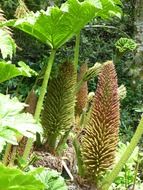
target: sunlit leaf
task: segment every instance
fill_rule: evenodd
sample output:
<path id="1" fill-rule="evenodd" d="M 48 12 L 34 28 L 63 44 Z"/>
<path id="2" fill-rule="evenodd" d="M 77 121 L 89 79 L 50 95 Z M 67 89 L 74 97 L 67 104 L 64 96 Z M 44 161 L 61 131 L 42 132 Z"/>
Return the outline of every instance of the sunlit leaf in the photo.
<path id="1" fill-rule="evenodd" d="M 8 57 L 11 59 L 12 59 L 12 57 L 16 50 L 16 45 L 13 39 L 10 35 L 9 33 L 4 30 L 0 28 L 0 49 L 2 56 L 3 60 L 4 59 Z"/>
<path id="2" fill-rule="evenodd" d="M 121 4 L 119 0 L 113 0 L 115 1 L 107 0 L 86 0 L 82 2 L 80 2 L 77 0 L 68 0 L 66 3 L 62 4 L 61 8 L 55 7 L 48 7 L 47 11 L 42 10 L 35 13 L 31 13 L 26 17 L 21 19 L 15 20 L 10 21 L 5 24 L 8 26 L 13 26 L 20 29 L 25 32 L 35 37 L 41 41 L 42 42 L 50 46 L 51 48 L 56 49 L 63 45 L 64 43 L 70 39 L 76 34 L 89 22 L 96 16 L 98 17 L 107 18 L 111 16 L 120 14 L 122 9 L 115 4 L 118 2 Z"/>
<path id="3" fill-rule="evenodd" d="M 29 138 L 34 138 L 34 137 L 36 133 L 36 132 L 41 133 L 42 133 L 42 129 L 40 125 L 35 122 L 35 120 L 34 120 L 32 115 L 28 113 L 22 113 L 18 114 L 13 117 L 9 116 L 11 117 L 4 117 L 4 119 L 2 119 L 2 124 L 3 126 L 7 126 L 13 130 L 17 132 L 18 132 L 24 136 L 28 137 Z"/>
<path id="4" fill-rule="evenodd" d="M 44 183 L 46 187 L 45 190 L 68 190 L 68 189 L 65 182 L 63 176 L 62 178 L 58 172 L 54 170 L 49 170 L 47 169 L 45 170 L 38 175 L 35 176 Z"/>
<path id="5" fill-rule="evenodd" d="M 6 142 L 14 145 L 18 145 L 17 140 L 15 134 L 15 132 L 11 130 L 6 127 L 4 127 L 0 126 L 0 141 L 2 142 Z"/>
<path id="6" fill-rule="evenodd" d="M 26 105 L 24 103 L 20 103 L 17 98 L 14 98 L 10 99 L 9 95 L 6 95 L 0 94 L 0 141 L 9 143 L 14 145 L 18 145 L 17 138 L 20 135 L 25 136 L 29 138 L 35 138 L 37 132 L 41 134 L 42 132 L 42 128 L 40 124 L 37 124 L 32 115 L 28 113 L 22 113 L 22 111 Z"/>
<path id="7" fill-rule="evenodd" d="M 44 190 L 44 184 L 39 180 L 34 177 L 34 175 L 27 173 L 25 173 L 15 168 L 10 168 L 6 167 L 1 164 L 0 167 L 0 189 L 3 190 Z"/>
<path id="8" fill-rule="evenodd" d="M 17 114 L 23 110 L 26 105 L 27 104 L 19 102 L 17 98 L 16 97 L 11 99 L 10 100 L 10 96 L 8 95 L 6 95 L 0 94 L 0 114 L 1 118 L 7 116 L 13 116 Z"/>
<path id="9" fill-rule="evenodd" d="M 16 67 L 15 65 L 5 61 L 0 61 L 0 83 L 10 79 L 14 77 L 22 75 L 22 76 L 31 77 L 32 75 L 36 75 L 38 74 L 34 71 L 27 65 L 23 62 L 19 62 L 18 65 L 21 67 Z"/>

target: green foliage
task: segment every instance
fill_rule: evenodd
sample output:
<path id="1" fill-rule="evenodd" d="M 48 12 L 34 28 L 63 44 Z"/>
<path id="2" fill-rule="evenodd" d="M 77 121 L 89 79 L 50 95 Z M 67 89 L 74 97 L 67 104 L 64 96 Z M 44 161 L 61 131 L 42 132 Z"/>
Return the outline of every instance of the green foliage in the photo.
<path id="1" fill-rule="evenodd" d="M 12 58 L 12 57 L 16 50 L 16 45 L 13 39 L 8 32 L 1 28 L 0 29 L 0 48 L 3 59 L 7 58 L 9 56 L 11 60 Z"/>
<path id="2" fill-rule="evenodd" d="M 102 190 L 107 190 L 111 185 L 114 181 L 123 167 L 126 163 L 130 157 L 137 145 L 142 136 L 143 132 L 143 117 L 142 117 L 139 124 L 138 125 L 135 133 L 131 140 L 131 141 L 127 148 L 124 152 L 117 164 L 115 165 L 113 169 L 103 180 L 101 187 Z"/>
<path id="3" fill-rule="evenodd" d="M 34 36 L 41 41 L 46 44 L 47 44 L 54 49 L 56 49 L 59 47 L 72 37 L 73 35 L 81 30 L 87 22 L 88 22 L 94 17 L 96 8 L 90 3 L 80 3 L 76 0 L 69 0 L 68 3 L 64 4 L 61 8 L 55 7 L 49 7 L 47 11 L 40 11 L 34 14 L 32 14 L 32 13 L 25 18 L 10 22 L 9 25 L 11 25 L 24 31 Z M 89 14 L 85 14 L 85 12 L 87 13 Z"/>
<path id="4" fill-rule="evenodd" d="M 99 63 L 95 63 L 93 67 L 89 68 L 85 74 L 84 74 L 82 79 L 85 83 L 85 81 L 89 81 L 90 79 L 95 77 L 100 73 L 102 69 L 102 65 Z"/>
<path id="5" fill-rule="evenodd" d="M 139 152 L 139 148 L 137 145 L 133 152 L 131 156 L 123 167 L 122 171 L 119 174 L 116 178 L 114 182 L 109 190 L 111 189 L 112 190 L 114 189 L 119 190 L 126 190 L 126 188 L 132 186 L 134 183 L 136 168 L 137 162 L 141 162 L 138 160 L 139 155 L 141 156 Z M 116 158 L 116 163 L 117 163 L 123 154 L 125 150 L 126 150 L 129 143 L 123 144 L 125 143 L 119 142 L 118 151 L 117 149 Z M 137 175 L 136 183 L 135 187 L 139 190 L 139 189 L 141 190 L 143 184 Z M 137 173 L 139 172 L 138 170 Z"/>
<path id="6" fill-rule="evenodd" d="M 14 77 L 22 75 L 22 76 L 31 77 L 32 75 L 36 75 L 38 74 L 23 62 L 22 61 L 18 62 L 18 65 L 21 67 L 17 67 L 13 64 L 9 62 L 7 62 L 3 60 L 1 61 L 0 62 L 0 73 L 1 71 L 0 78 L 0 83 L 1 83 Z"/>
<path id="7" fill-rule="evenodd" d="M 66 3 L 62 4 L 61 8 L 55 7 L 50 7 L 45 11 L 41 11 L 34 13 L 36 14 L 31 13 L 26 17 L 22 19 L 19 19 L 15 21 L 10 21 L 6 23 L 6 25 L 13 26 L 20 29 L 29 34 L 35 37 L 52 48 L 57 49 L 76 34 L 92 19 L 96 16 L 98 16 L 105 18 L 105 15 L 107 18 L 113 14 L 119 15 L 121 14 L 121 10 L 116 4 L 114 1 L 110 2 L 111 1 L 106 2 L 103 0 L 102 3 L 100 1 L 84 0 L 86 1 L 80 3 L 78 0 L 68 0 Z M 118 1 L 118 3 L 121 4 L 119 0 Z M 99 11 L 99 15 L 98 14 Z"/>
<path id="8" fill-rule="evenodd" d="M 42 131 L 41 126 L 35 122 L 32 116 L 33 115 L 31 115 L 27 113 L 22 113 L 23 108 L 24 110 L 25 105 L 24 103 L 20 103 L 17 98 L 9 99 L 11 98 L 7 95 L 0 94 L 0 142 L 1 142 L 3 146 L 5 143 L 6 142 L 11 144 L 18 145 L 19 137 L 21 140 L 21 136 L 25 136 L 29 138 L 34 138 L 36 133 L 37 132 L 41 133 Z M 2 150 L 2 146 L 0 149 Z"/>
<path id="9" fill-rule="evenodd" d="M 136 49 L 137 45 L 134 40 L 126 38 L 120 38 L 115 44 L 116 48 L 118 49 L 120 53 L 124 53 L 128 51 L 132 51 Z"/>
<path id="10" fill-rule="evenodd" d="M 44 184 L 33 175 L 28 173 L 25 173 L 15 168 L 10 168 L 6 167 L 1 164 L 0 165 L 0 189 L 7 190 L 13 189 L 14 190 L 44 190 Z"/>
<path id="11" fill-rule="evenodd" d="M 99 12 L 95 14 L 101 18 L 105 19 L 109 19 L 110 17 L 115 16 L 121 18 L 121 8 L 122 4 L 120 0 L 96 0 L 98 1 L 91 0 L 87 0 L 93 2 L 94 2 L 97 7 L 97 4 L 102 7 L 100 11 L 99 9 Z"/>
<path id="12" fill-rule="evenodd" d="M 65 183 L 64 178 L 62 178 L 58 172 L 54 170 L 50 170 L 46 169 L 38 175 L 36 175 L 37 179 L 39 179 L 45 186 L 46 187 L 45 190 L 68 190 L 68 189 Z"/>

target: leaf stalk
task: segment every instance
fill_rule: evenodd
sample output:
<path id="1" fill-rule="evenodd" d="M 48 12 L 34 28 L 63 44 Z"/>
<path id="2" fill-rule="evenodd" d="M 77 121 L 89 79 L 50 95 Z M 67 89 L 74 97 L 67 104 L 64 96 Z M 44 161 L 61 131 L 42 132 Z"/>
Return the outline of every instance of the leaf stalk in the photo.
<path id="1" fill-rule="evenodd" d="M 56 50 L 53 49 L 51 52 L 48 62 L 44 77 L 40 92 L 40 94 L 37 104 L 35 112 L 34 117 L 37 122 L 39 122 L 39 120 L 43 104 L 44 99 L 46 92 L 49 79 L 51 71 L 55 56 Z M 23 155 L 23 159 L 26 160 L 27 160 L 28 157 L 30 153 L 30 151 L 32 147 L 33 143 L 33 139 L 31 138 L 29 138 L 26 145 Z"/>

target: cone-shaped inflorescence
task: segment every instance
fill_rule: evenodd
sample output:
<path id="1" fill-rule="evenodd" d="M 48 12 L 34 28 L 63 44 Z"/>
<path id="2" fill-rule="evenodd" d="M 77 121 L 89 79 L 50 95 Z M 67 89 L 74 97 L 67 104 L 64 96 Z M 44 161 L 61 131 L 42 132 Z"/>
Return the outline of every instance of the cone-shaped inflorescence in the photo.
<path id="1" fill-rule="evenodd" d="M 28 104 L 28 107 L 25 108 L 25 112 L 32 113 L 30 114 L 34 115 L 36 107 L 37 101 L 37 97 L 35 91 L 32 89 L 28 95 L 26 99 L 25 103 Z"/>
<path id="2" fill-rule="evenodd" d="M 42 115 L 42 124 L 44 131 L 44 135 L 47 141 L 46 140 L 46 145 L 48 145 L 49 149 L 54 150 L 55 148 L 56 140 L 59 135 L 63 132 L 63 134 L 71 127 L 73 120 L 74 113 L 75 99 L 75 93 L 76 75 L 74 69 L 74 65 L 71 63 L 65 62 L 67 63 L 62 64 L 59 70 L 59 73 L 57 77 L 52 79 L 49 84 L 48 89 L 47 95 L 45 99 L 44 107 Z"/>
<path id="3" fill-rule="evenodd" d="M 114 163 L 115 152 L 118 140 L 119 117 L 119 103 L 118 90 L 117 79 L 115 69 L 113 64 L 110 60 L 104 64 L 101 74 L 99 76 L 99 80 L 92 107 L 90 118 L 84 130 L 84 134 L 82 138 L 81 150 L 84 163 L 86 172 L 94 179 L 97 179 L 101 173 L 110 167 Z"/>
<path id="4" fill-rule="evenodd" d="M 85 107 L 87 103 L 88 97 L 87 98 L 88 94 L 88 90 L 87 81 L 84 81 L 82 85 L 76 96 L 76 115 L 77 113 L 80 117 L 80 115 Z M 80 81 L 83 77 L 83 76 L 87 70 L 88 68 L 87 63 L 84 63 L 80 68 L 80 70 L 78 76 L 78 81 Z"/>

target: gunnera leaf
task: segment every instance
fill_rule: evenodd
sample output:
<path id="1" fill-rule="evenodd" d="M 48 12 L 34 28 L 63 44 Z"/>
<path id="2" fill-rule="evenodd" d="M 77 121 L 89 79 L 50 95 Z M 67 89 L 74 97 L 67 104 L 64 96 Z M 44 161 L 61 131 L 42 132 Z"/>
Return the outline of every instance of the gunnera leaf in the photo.
<path id="1" fill-rule="evenodd" d="M 56 172 L 58 171 L 46 169 L 44 171 L 37 175 L 36 174 L 37 179 L 39 179 L 45 186 L 46 187 L 45 190 L 68 190 L 68 187 L 67 187 L 63 177 L 60 176 L 60 173 Z"/>
<path id="2" fill-rule="evenodd" d="M 76 114 L 80 115 L 85 107 L 87 103 L 88 90 L 87 81 L 85 81 L 82 85 L 79 91 L 76 96 Z M 88 68 L 87 63 L 84 63 L 80 68 L 80 70 L 78 76 L 78 81 L 80 81 L 87 70 Z"/>
<path id="3" fill-rule="evenodd" d="M 57 49 L 59 48 L 74 36 L 75 36 L 75 34 L 79 33 L 82 28 L 93 19 L 96 17 L 99 17 L 105 19 L 109 18 L 112 16 L 116 16 L 120 18 L 121 16 L 121 4 L 120 0 L 101 0 L 85 0 L 81 2 L 77 0 L 67 0 L 66 2 L 62 4 L 60 8 L 56 7 L 57 6 L 48 7 L 46 11 L 42 10 L 35 13 L 30 12 L 26 17 L 15 20 L 11 20 L 7 22 L 2 23 L 2 25 L 8 26 L 12 26 L 21 30 L 35 37 L 45 44 L 50 46 L 53 49 Z"/>
<path id="4" fill-rule="evenodd" d="M 75 89 L 76 77 L 73 64 L 71 63 L 66 62 L 60 66 L 58 77 L 57 78 L 53 78 L 49 83 L 47 95 L 45 99 L 44 107 L 42 115 L 42 125 L 44 130 L 44 134 L 48 144 L 49 145 L 53 147 L 56 141 L 57 136 L 65 132 L 70 128 L 72 123 L 74 114 L 75 96 Z"/>
<path id="5" fill-rule="evenodd" d="M 119 104 L 118 89 L 116 72 L 113 64 L 110 60 L 104 64 L 101 74 L 99 75 L 99 79 L 98 84 L 93 103 L 90 117 L 84 129 L 84 134 L 82 138 L 81 145 L 81 149 L 83 160 L 87 174 L 90 174 L 91 178 L 96 179 L 97 176 L 107 169 L 113 164 L 115 156 L 115 152 L 118 140 L 119 117 Z"/>
<path id="6" fill-rule="evenodd" d="M 120 53 L 124 53 L 128 51 L 132 51 L 136 49 L 137 45 L 135 41 L 131 39 L 127 38 L 120 38 L 115 44 L 116 47 Z"/>
<path id="7" fill-rule="evenodd" d="M 16 168 L 5 167 L 4 165 L 0 164 L 0 189 L 3 190 L 44 190 L 45 188 L 44 182 L 43 184 L 41 181 L 41 180 L 36 178 L 35 175 L 29 173 L 23 172 L 20 170 Z M 37 169 L 38 170 L 37 168 L 35 171 L 35 173 Z M 41 170 L 42 172 L 42 169 Z"/>

